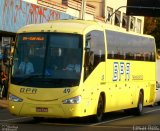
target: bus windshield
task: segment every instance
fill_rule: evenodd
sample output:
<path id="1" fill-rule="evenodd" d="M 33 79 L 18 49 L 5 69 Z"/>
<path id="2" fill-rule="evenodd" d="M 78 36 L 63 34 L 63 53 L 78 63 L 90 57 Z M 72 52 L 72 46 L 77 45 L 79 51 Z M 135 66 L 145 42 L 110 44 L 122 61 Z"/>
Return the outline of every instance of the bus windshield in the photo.
<path id="1" fill-rule="evenodd" d="M 75 34 L 57 33 L 26 33 L 22 34 L 19 34 L 17 38 L 17 42 L 13 59 L 12 75 L 11 79 L 11 83 L 14 84 L 32 87 L 45 87 L 49 88 L 66 87 L 76 86 L 79 84 L 80 80 L 81 71 L 82 63 L 82 36 L 80 35 Z"/>

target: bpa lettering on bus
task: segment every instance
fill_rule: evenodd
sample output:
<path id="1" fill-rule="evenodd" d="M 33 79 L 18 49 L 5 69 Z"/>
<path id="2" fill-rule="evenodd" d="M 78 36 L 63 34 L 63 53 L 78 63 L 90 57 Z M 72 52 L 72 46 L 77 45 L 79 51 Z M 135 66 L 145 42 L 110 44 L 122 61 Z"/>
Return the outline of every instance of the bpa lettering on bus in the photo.
<path id="1" fill-rule="evenodd" d="M 122 80 L 122 76 L 125 75 L 125 81 L 129 81 L 130 77 L 130 63 L 126 63 L 126 65 L 124 62 L 120 62 L 120 65 L 118 62 L 114 62 L 113 65 L 113 81 L 121 81 Z"/>

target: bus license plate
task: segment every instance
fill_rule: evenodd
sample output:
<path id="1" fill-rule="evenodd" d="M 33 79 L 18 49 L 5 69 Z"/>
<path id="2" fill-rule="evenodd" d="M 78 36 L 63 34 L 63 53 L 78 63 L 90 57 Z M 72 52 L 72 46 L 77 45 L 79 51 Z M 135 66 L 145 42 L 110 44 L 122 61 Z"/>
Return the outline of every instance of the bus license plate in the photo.
<path id="1" fill-rule="evenodd" d="M 48 112 L 48 108 L 40 107 L 36 107 L 36 112 Z"/>

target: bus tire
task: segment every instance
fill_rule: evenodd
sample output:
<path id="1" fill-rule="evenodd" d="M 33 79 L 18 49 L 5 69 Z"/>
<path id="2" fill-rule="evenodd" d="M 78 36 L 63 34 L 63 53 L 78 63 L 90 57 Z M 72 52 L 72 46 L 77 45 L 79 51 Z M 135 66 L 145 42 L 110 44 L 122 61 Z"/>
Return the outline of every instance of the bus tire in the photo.
<path id="1" fill-rule="evenodd" d="M 133 111 L 134 115 L 138 115 L 136 116 L 142 115 L 143 111 L 143 102 L 144 96 L 142 91 L 140 91 L 138 100 L 137 107 L 132 109 L 134 110 Z"/>
<path id="2" fill-rule="evenodd" d="M 95 121 L 97 122 L 101 122 L 103 118 L 104 114 L 104 105 L 105 105 L 104 101 L 105 103 L 103 95 L 101 94 L 99 97 L 97 108 L 97 111 L 95 117 Z"/>
<path id="3" fill-rule="evenodd" d="M 160 101 L 156 103 L 158 104 L 156 105 L 159 105 L 160 107 Z"/>

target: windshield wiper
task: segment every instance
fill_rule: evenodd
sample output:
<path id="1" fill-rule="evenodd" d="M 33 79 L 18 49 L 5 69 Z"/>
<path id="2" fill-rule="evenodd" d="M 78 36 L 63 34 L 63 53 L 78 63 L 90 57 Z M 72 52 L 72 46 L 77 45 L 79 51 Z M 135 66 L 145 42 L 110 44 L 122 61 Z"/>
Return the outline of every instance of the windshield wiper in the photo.
<path id="1" fill-rule="evenodd" d="M 21 81 L 16 84 L 21 84 L 31 79 L 32 78 L 38 78 L 44 76 L 42 75 L 38 75 L 40 74 L 36 75 L 31 75 L 25 78 Z"/>

